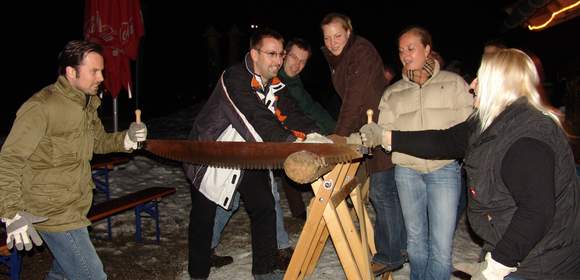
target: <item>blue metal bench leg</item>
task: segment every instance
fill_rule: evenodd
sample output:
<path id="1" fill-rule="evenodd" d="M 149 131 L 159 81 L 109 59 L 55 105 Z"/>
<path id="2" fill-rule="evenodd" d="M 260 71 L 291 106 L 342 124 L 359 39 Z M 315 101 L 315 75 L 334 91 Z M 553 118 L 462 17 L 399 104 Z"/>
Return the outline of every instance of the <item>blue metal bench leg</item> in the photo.
<path id="1" fill-rule="evenodd" d="M 13 280 L 18 280 L 20 279 L 21 261 L 21 256 L 19 255 L 17 250 L 13 249 L 12 251 L 11 249 L 10 262 L 10 279 Z"/>
<path id="2" fill-rule="evenodd" d="M 155 215 L 154 220 L 155 218 L 156 230 L 156 243 L 159 244 L 160 240 L 160 234 L 159 217 L 158 204 L 156 201 L 154 204 L 155 209 L 154 211 Z"/>
<path id="3" fill-rule="evenodd" d="M 106 199 L 109 200 L 110 200 L 110 196 L 109 177 L 109 170 L 107 169 L 105 169 L 105 176 L 104 174 L 105 179 L 105 183 L 103 188 L 106 195 Z M 111 240 L 112 240 L 112 218 L 110 217 L 108 218 L 107 219 L 107 227 L 108 239 Z"/>
<path id="4" fill-rule="evenodd" d="M 143 206 L 139 205 L 135 207 L 135 224 L 136 228 L 135 237 L 137 243 L 142 243 L 141 224 L 141 215 L 142 207 Z"/>
<path id="5" fill-rule="evenodd" d="M 93 180 L 95 184 L 96 189 L 101 192 L 105 194 L 106 200 L 110 200 L 109 174 L 109 170 L 106 168 L 100 169 L 93 170 L 92 175 Z M 107 234 L 108 240 L 112 240 L 112 218 L 108 216 L 107 221 Z"/>
<path id="6" fill-rule="evenodd" d="M 152 201 L 135 207 L 135 215 L 136 221 L 135 219 L 136 230 L 135 237 L 137 243 L 142 243 L 142 227 L 141 218 L 144 217 L 153 218 L 155 223 L 156 231 L 156 242 L 159 243 L 160 241 L 160 231 L 159 220 L 158 201 Z M 144 211 L 148 216 L 141 215 Z"/>
<path id="7" fill-rule="evenodd" d="M 109 177 L 109 170 L 105 168 L 104 171 L 104 183 L 102 186 L 101 190 L 105 193 L 107 201 L 108 200 L 110 200 L 110 196 Z M 112 240 L 112 220 L 110 216 L 108 219 L 107 217 L 107 228 L 108 240 Z"/>

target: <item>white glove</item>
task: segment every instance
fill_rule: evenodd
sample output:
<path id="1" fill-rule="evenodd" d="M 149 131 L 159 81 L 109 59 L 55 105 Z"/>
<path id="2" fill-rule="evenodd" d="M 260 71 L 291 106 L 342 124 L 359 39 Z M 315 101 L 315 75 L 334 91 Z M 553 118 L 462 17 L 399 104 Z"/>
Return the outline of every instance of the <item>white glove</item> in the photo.
<path id="1" fill-rule="evenodd" d="M 142 142 L 146 140 L 147 136 L 147 129 L 146 125 L 142 122 L 139 123 L 133 122 L 127 131 L 126 135 L 124 139 L 124 146 L 126 150 L 137 149 L 138 147 L 138 142 Z"/>
<path id="2" fill-rule="evenodd" d="M 376 123 L 372 122 L 361 127 L 360 132 L 362 140 L 363 145 L 369 148 L 373 148 L 380 145 L 387 149 L 388 144 L 385 140 L 385 135 L 387 130 Z"/>
<path id="3" fill-rule="evenodd" d="M 472 275 L 472 280 L 502 280 L 508 275 L 512 272 L 514 272 L 518 269 L 514 267 L 508 267 L 496 261 L 491 257 L 491 253 L 489 251 L 486 255 L 484 262 L 475 264 L 476 263 L 460 263 L 455 266 L 456 268 L 465 272 Z"/>
<path id="4" fill-rule="evenodd" d="M 355 133 L 351 133 L 346 139 L 346 143 L 349 144 L 359 145 L 363 145 L 362 138 L 362 137 L 361 133 L 357 133 L 359 132 Z"/>
<path id="5" fill-rule="evenodd" d="M 326 137 L 318 133 L 310 133 L 306 135 L 306 139 L 302 140 L 298 139 L 293 143 L 333 143 L 333 141 Z"/>
<path id="6" fill-rule="evenodd" d="M 6 230 L 7 234 L 6 243 L 9 250 L 15 245 L 17 250 L 22 250 L 24 247 L 28 252 L 32 247 L 32 242 L 38 246 L 42 245 L 42 240 L 32 224 L 47 220 L 49 218 L 36 216 L 23 211 L 19 211 L 12 219 L 2 218 L 2 220 L 6 225 Z"/>

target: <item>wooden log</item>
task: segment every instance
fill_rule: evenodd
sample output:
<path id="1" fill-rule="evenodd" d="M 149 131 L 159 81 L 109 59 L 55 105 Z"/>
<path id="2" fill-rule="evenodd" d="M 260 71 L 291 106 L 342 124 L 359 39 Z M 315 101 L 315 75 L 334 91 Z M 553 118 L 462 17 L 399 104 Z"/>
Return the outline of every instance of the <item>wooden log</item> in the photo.
<path id="1" fill-rule="evenodd" d="M 284 169 L 287 176 L 294 181 L 300 184 L 306 184 L 314 181 L 332 170 L 335 165 L 330 165 L 326 164 L 323 158 L 316 154 L 308 151 L 299 151 L 288 156 L 284 163 Z"/>

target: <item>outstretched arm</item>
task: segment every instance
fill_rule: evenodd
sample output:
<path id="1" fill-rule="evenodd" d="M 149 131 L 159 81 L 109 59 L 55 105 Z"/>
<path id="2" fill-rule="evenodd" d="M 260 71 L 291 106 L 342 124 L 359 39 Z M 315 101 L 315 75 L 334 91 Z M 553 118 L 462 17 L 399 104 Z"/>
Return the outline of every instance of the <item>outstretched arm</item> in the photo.
<path id="1" fill-rule="evenodd" d="M 392 150 L 418 157 L 428 159 L 453 159 L 462 158 L 465 154 L 468 142 L 469 130 L 468 122 L 463 122 L 444 130 L 405 131 L 392 131 Z"/>
<path id="2" fill-rule="evenodd" d="M 389 131 L 384 127 L 373 122 L 371 122 L 360 128 L 360 135 L 362 139 L 362 144 L 368 147 L 373 148 L 377 146 L 381 146 L 389 152 L 394 151 L 399 152 L 426 159 L 453 159 L 462 158 L 465 153 L 467 145 L 469 130 L 469 126 L 467 122 L 463 122 L 448 129 L 444 130 L 404 131 Z M 359 134 L 353 133 L 349 138 L 356 139 Z M 351 144 L 358 144 L 352 141 Z"/>

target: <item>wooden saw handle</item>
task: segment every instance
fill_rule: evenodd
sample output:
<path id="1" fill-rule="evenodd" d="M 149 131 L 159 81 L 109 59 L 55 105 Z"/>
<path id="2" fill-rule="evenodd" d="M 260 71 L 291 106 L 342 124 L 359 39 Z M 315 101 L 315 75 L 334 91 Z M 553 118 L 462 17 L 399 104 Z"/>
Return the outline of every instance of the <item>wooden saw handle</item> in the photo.
<path id="1" fill-rule="evenodd" d="M 136 109 L 135 112 L 136 123 L 141 123 L 141 111 L 140 109 Z"/>
<path id="2" fill-rule="evenodd" d="M 136 109 L 135 112 L 135 122 L 139 124 L 140 122 L 141 124 L 141 111 L 140 109 Z M 142 149 L 143 147 L 143 143 L 142 141 L 138 141 L 137 144 L 137 149 Z"/>
<path id="3" fill-rule="evenodd" d="M 369 124 L 373 122 L 373 111 L 372 109 L 368 109 L 366 112 L 367 116 L 367 124 Z M 368 148 L 368 155 L 371 156 L 372 156 L 372 148 Z"/>

